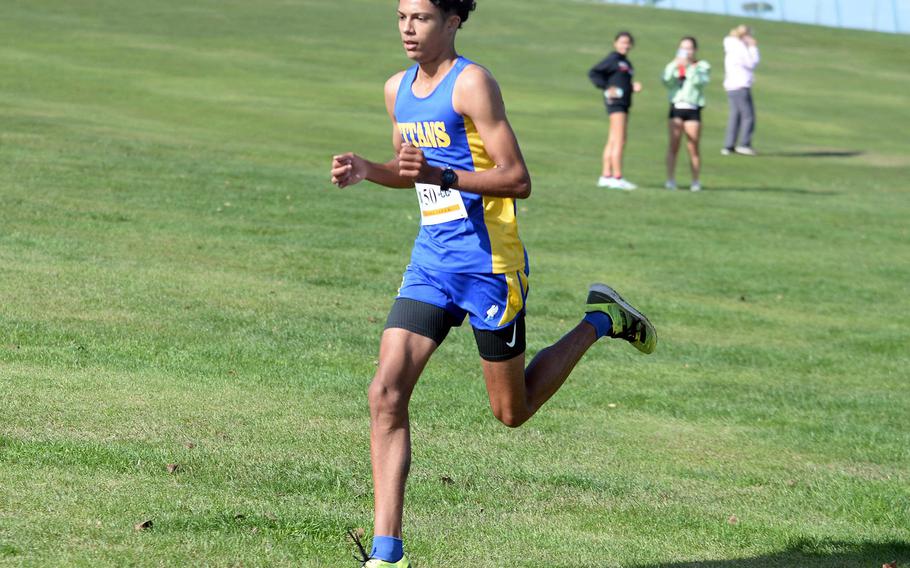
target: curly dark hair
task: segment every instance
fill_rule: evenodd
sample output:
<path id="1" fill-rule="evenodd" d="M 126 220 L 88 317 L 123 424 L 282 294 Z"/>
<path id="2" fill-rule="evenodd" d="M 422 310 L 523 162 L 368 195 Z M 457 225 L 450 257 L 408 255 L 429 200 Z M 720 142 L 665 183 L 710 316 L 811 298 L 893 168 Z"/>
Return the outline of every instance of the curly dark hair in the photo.
<path id="1" fill-rule="evenodd" d="M 430 0 L 432 4 L 441 10 L 444 14 L 454 14 L 460 17 L 461 22 L 459 27 L 467 21 L 469 16 L 470 12 L 476 9 L 476 2 L 473 0 Z"/>

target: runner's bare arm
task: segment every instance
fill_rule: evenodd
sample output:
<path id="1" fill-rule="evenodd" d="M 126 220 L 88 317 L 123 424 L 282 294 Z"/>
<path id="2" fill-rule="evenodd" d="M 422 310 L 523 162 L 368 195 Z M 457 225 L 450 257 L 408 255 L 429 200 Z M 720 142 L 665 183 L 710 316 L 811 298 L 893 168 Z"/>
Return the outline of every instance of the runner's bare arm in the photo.
<path id="1" fill-rule="evenodd" d="M 495 166 L 482 172 L 457 171 L 458 179 L 457 188 L 461 191 L 496 197 L 528 198 L 531 191 L 531 180 L 515 135 L 507 119 L 503 100 L 498 84 L 488 71 L 478 65 L 469 65 L 456 80 L 453 96 L 453 107 L 456 112 L 472 120 L 488 154 Z M 427 164 L 420 149 L 405 144 L 399 151 L 399 163 L 402 175 L 420 181 L 439 184 L 442 170 Z"/>
<path id="2" fill-rule="evenodd" d="M 380 185 L 396 188 L 414 188 L 414 180 L 400 175 L 399 161 L 397 156 L 402 145 L 402 139 L 394 117 L 394 109 L 398 87 L 404 72 L 400 72 L 389 79 L 385 85 L 385 99 L 387 110 L 392 121 L 392 141 L 396 157 L 386 163 L 377 163 L 369 161 L 353 153 L 349 153 L 333 156 L 332 171 L 332 183 L 341 188 L 355 184 L 366 179 Z"/>

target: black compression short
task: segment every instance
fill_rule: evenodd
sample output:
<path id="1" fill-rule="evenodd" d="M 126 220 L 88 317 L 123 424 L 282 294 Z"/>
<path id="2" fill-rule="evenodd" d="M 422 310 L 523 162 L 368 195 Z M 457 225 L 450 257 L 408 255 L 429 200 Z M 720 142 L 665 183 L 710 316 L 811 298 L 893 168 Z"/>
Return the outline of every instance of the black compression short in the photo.
<path id="1" fill-rule="evenodd" d="M 400 328 L 429 338 L 439 345 L 443 342 L 452 327 L 460 326 L 462 322 L 458 321 L 444 309 L 427 303 L 405 298 L 397 298 L 394 303 L 388 316 L 385 328 Z"/>
<path id="2" fill-rule="evenodd" d="M 515 318 L 511 324 L 498 330 L 489 330 L 473 329 L 476 342 L 480 356 L 485 360 L 494 362 L 508 360 L 524 353 L 526 346 L 525 316 L 523 311 Z"/>
<path id="3" fill-rule="evenodd" d="M 431 339 L 438 345 L 444 341 L 452 327 L 460 326 L 463 321 L 458 321 L 446 310 L 434 305 L 406 298 L 397 298 L 394 303 L 388 316 L 385 328 L 400 328 Z M 524 353 L 526 346 L 525 316 L 522 311 L 510 325 L 498 330 L 482 330 L 474 328 L 475 339 L 481 358 L 490 361 L 506 361 Z"/>

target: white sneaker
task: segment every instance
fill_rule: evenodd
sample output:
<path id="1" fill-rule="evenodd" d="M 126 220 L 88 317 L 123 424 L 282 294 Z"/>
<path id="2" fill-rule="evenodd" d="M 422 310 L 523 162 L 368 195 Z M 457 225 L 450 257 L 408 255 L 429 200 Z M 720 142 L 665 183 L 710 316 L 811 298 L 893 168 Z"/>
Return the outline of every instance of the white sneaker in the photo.
<path id="1" fill-rule="evenodd" d="M 610 188 L 614 189 L 617 188 L 616 183 L 616 178 L 608 177 L 604 176 L 600 176 L 597 183 L 597 187 L 604 188 Z"/>
<path id="2" fill-rule="evenodd" d="M 635 184 L 630 182 L 624 178 L 616 178 L 614 188 L 619 189 L 626 191 L 631 191 L 637 189 L 638 186 Z"/>
<path id="3" fill-rule="evenodd" d="M 756 156 L 757 154 L 755 150 L 750 147 L 744 146 L 737 146 L 734 151 L 738 154 L 750 156 Z"/>
<path id="4" fill-rule="evenodd" d="M 699 181 L 693 181 L 690 187 L 690 191 L 693 192 L 697 192 L 702 190 L 702 187 Z"/>
<path id="5" fill-rule="evenodd" d="M 664 186 L 666 190 L 674 191 L 677 190 L 677 185 L 675 181 L 676 180 L 669 180 L 665 182 L 665 186 Z"/>
<path id="6" fill-rule="evenodd" d="M 732 150 L 728 148 L 722 148 L 720 152 L 722 154 L 720 155 L 726 156 L 730 155 L 734 153 L 734 150 Z"/>

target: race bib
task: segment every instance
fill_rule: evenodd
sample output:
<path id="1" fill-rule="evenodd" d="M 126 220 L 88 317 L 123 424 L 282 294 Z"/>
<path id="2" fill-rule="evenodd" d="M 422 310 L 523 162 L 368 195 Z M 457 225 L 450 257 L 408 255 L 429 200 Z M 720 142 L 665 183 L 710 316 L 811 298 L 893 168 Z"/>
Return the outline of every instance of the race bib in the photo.
<path id="1" fill-rule="evenodd" d="M 467 218 L 468 216 L 463 200 L 459 191 L 455 189 L 442 191 L 439 185 L 416 183 L 415 186 L 421 211 L 421 225 L 434 225 L 454 220 Z"/>

